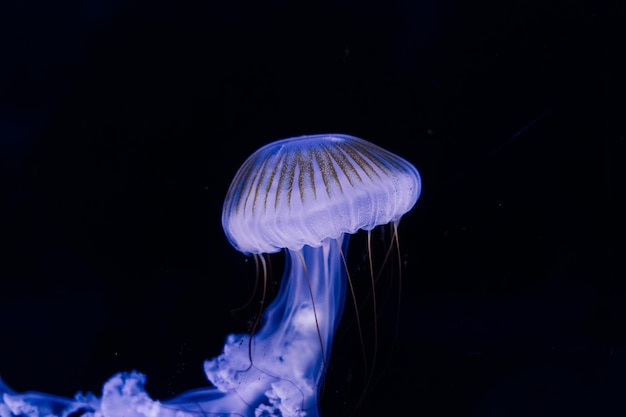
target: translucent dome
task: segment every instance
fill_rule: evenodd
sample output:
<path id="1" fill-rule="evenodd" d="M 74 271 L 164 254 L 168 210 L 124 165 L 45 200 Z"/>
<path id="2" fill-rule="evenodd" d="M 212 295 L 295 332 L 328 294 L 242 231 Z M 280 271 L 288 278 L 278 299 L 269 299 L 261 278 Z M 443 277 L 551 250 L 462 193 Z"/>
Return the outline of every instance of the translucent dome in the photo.
<path id="1" fill-rule="evenodd" d="M 222 223 L 228 239 L 235 248 L 244 253 L 273 253 L 285 248 L 299 251 L 305 244 L 316 248 L 327 238 L 337 238 L 344 233 L 355 233 L 358 229 L 370 230 L 379 225 L 398 220 L 413 207 L 421 192 L 421 180 L 417 169 L 406 160 L 370 142 L 351 136 L 339 134 L 321 134 L 278 140 L 259 149 L 246 160 L 237 173 L 229 189 L 223 206 Z"/>

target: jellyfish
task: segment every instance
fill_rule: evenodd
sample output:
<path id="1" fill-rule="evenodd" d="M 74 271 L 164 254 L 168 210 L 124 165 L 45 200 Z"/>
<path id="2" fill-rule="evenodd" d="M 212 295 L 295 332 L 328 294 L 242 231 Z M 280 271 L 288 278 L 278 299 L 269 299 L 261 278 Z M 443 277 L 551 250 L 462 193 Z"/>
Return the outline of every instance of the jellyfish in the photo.
<path id="1" fill-rule="evenodd" d="M 348 287 L 346 253 L 350 235 L 360 230 L 370 231 L 378 226 L 391 223 L 396 227 L 402 216 L 415 205 L 421 190 L 421 181 L 417 169 L 406 160 L 368 141 L 344 134 L 319 134 L 278 140 L 259 149 L 244 162 L 232 181 L 223 206 L 222 223 L 226 236 L 235 249 L 254 258 L 265 272 L 266 267 L 264 255 L 284 251 L 286 264 L 278 293 L 265 310 L 252 333 L 228 335 L 222 353 L 204 363 L 204 371 L 212 386 L 189 391 L 171 399 L 162 401 L 151 399 L 144 389 L 145 375 L 135 371 L 117 374 L 104 384 L 102 396 L 78 393 L 73 400 L 40 393 L 15 393 L 0 381 L 0 417 L 28 416 L 35 417 L 42 415 L 65 417 L 78 412 L 96 417 L 276 416 L 290 417 L 319 416 L 319 397 L 330 357 L 334 334 L 342 315 Z"/>

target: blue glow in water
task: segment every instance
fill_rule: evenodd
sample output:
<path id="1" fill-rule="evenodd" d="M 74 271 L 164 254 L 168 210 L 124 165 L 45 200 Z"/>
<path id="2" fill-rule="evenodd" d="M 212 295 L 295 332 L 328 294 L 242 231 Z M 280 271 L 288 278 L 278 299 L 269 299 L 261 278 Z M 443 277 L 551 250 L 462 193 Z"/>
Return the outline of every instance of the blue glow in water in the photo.
<path id="1" fill-rule="evenodd" d="M 144 389 L 145 376 L 137 372 L 116 374 L 104 384 L 101 396 L 79 393 L 72 399 L 34 392 L 15 393 L 0 380 L 0 417 L 28 416 L 33 417 L 84 415 L 100 417 L 272 416 L 295 417 L 317 416 L 320 390 L 331 351 L 333 336 L 342 315 L 347 286 L 345 255 L 350 234 L 360 229 L 370 230 L 378 225 L 395 222 L 415 204 L 421 189 L 420 177 L 416 169 L 405 160 L 364 140 L 344 135 L 314 135 L 277 141 L 258 150 L 242 166 L 236 175 L 225 199 L 222 221 L 226 234 L 233 246 L 242 252 L 256 256 L 285 249 L 287 262 L 279 293 L 264 312 L 261 327 L 253 334 L 232 334 L 227 337 L 222 353 L 204 364 L 206 376 L 213 386 L 194 390 L 164 401 L 153 400 Z"/>

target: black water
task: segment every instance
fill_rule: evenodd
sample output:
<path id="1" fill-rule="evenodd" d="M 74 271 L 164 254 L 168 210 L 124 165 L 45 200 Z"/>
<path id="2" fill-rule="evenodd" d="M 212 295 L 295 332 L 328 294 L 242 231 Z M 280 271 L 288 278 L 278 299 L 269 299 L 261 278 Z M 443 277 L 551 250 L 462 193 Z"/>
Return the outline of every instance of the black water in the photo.
<path id="1" fill-rule="evenodd" d="M 69 396 L 80 390 L 95 390 L 116 371 L 136 369 L 148 375 L 147 389 L 154 398 L 165 398 L 204 384 L 202 361 L 219 353 L 226 333 L 246 331 L 255 311 L 233 314 L 229 311 L 245 303 L 253 288 L 254 266 L 228 245 L 220 225 L 221 204 L 230 180 L 243 160 L 259 146 L 277 139 L 311 133 L 340 132 L 365 138 L 405 157 L 417 166 L 423 177 L 423 197 L 399 225 L 404 265 L 400 322 L 395 321 L 396 298 L 390 298 L 380 322 L 383 356 L 366 400 L 357 415 L 387 415 L 462 416 L 626 416 L 622 395 L 626 387 L 625 291 L 622 211 L 624 156 L 624 7 L 618 2 L 527 2 L 395 1 L 379 4 L 352 1 L 292 2 L 274 1 L 219 4 L 197 1 L 88 1 L 59 5 L 46 2 L 6 2 L 0 8 L 0 282 L 0 376 L 17 391 L 34 390 Z M 325 416 L 344 415 L 362 386 L 352 347 L 337 347 L 322 404 Z M 274 258 L 275 278 L 280 278 L 280 257 Z M 397 324 L 396 347 L 390 347 Z"/>

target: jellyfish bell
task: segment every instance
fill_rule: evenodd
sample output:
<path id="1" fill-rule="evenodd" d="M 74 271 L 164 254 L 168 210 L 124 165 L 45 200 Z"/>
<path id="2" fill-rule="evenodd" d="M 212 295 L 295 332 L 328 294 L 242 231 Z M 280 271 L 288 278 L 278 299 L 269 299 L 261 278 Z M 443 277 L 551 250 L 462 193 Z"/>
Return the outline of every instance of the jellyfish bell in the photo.
<path id="1" fill-rule="evenodd" d="M 235 248 L 264 262 L 262 254 L 286 251 L 286 265 L 278 294 L 265 310 L 259 328 L 249 334 L 232 334 L 227 337 L 222 353 L 204 364 L 205 374 L 213 386 L 190 391 L 164 401 L 153 400 L 144 390 L 145 376 L 135 371 L 115 375 L 104 384 L 101 396 L 79 393 L 72 399 L 36 392 L 16 393 L 0 380 L 0 417 L 35 416 L 65 417 L 76 414 L 109 417 L 159 417 L 254 416 L 311 417 L 319 415 L 319 397 L 330 354 L 334 334 L 342 314 L 348 287 L 352 286 L 348 279 L 345 254 L 350 235 L 361 229 L 369 231 L 379 225 L 390 223 L 395 226 L 403 215 L 413 207 L 420 194 L 421 184 L 418 172 L 409 162 L 367 141 L 346 135 L 326 134 L 279 140 L 263 147 L 247 159 L 235 176 L 224 201 L 222 221 L 227 238 Z"/>
<path id="2" fill-rule="evenodd" d="M 370 230 L 379 225 L 396 221 L 414 206 L 421 191 L 420 176 L 415 167 L 404 159 L 374 144 L 352 136 L 335 134 L 296 137 L 273 142 L 259 149 L 245 161 L 237 173 L 227 193 L 223 209 L 222 222 L 227 237 L 235 248 L 245 253 L 272 253 L 283 249 L 298 250 L 305 245 L 317 247 L 326 239 L 335 239 L 346 233 L 351 234 L 360 229 Z"/>

